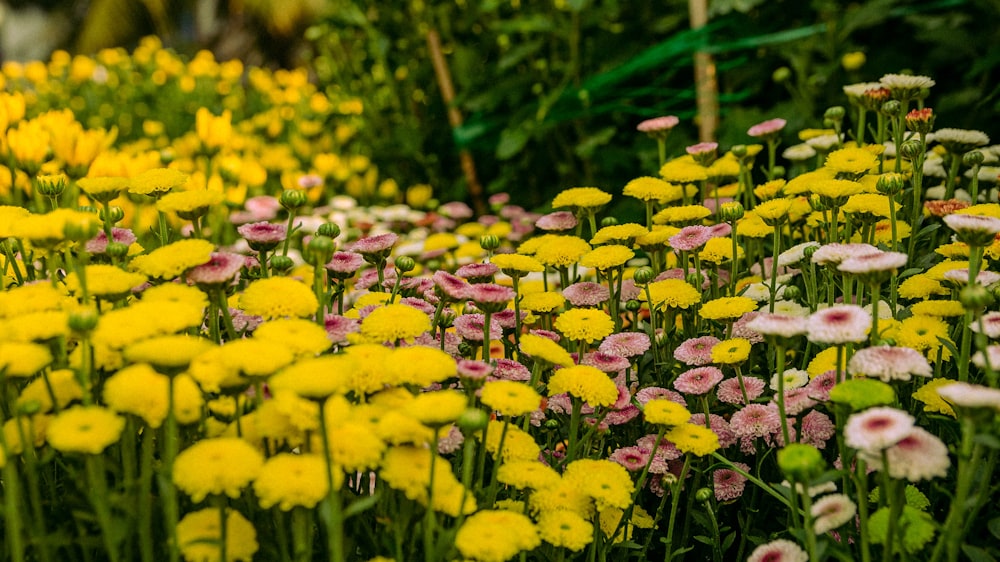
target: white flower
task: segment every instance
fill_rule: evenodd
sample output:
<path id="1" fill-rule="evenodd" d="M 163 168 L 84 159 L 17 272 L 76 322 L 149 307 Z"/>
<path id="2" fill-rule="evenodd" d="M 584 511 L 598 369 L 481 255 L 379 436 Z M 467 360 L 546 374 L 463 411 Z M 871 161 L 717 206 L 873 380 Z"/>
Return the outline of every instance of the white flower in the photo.
<path id="1" fill-rule="evenodd" d="M 784 539 L 777 539 L 777 540 L 761 545 L 754 549 L 747 561 L 748 562 L 808 562 L 809 558 L 807 553 L 795 543 Z"/>
<path id="2" fill-rule="evenodd" d="M 784 390 L 789 390 L 803 387 L 810 381 L 809 372 L 795 368 L 785 370 L 783 374 L 784 384 Z M 778 388 L 778 374 L 776 372 L 770 380 L 769 387 L 776 392 Z"/>
<path id="3" fill-rule="evenodd" d="M 927 360 L 919 351 L 906 347 L 876 346 L 858 350 L 851 358 L 847 366 L 848 372 L 878 378 L 885 382 L 893 380 L 910 380 L 912 375 L 927 377 L 933 376 L 933 371 Z"/>
<path id="4" fill-rule="evenodd" d="M 991 408 L 1000 413 L 1000 390 L 988 387 L 966 383 L 957 382 L 938 388 L 938 393 L 942 398 L 956 406 L 968 408 Z"/>
<path id="5" fill-rule="evenodd" d="M 950 463 L 947 446 L 936 436 L 919 427 L 913 427 L 904 437 L 885 451 L 889 475 L 894 478 L 905 479 L 913 482 L 946 476 Z M 884 470 L 881 454 L 872 454 L 861 450 L 860 455 L 874 470 Z"/>
<path id="6" fill-rule="evenodd" d="M 871 326 L 872 316 L 857 305 L 839 305 L 820 310 L 814 313 L 808 318 L 807 331 L 807 338 L 815 343 L 833 344 L 837 345 L 850 342 L 864 342 L 867 338 L 867 333 Z"/>
<path id="7" fill-rule="evenodd" d="M 879 454 L 882 450 L 894 445 L 909 434 L 914 425 L 914 418 L 902 410 L 886 407 L 876 407 L 852 415 L 848 418 L 844 431 L 845 441 L 848 446 L 875 455 Z"/>
<path id="8" fill-rule="evenodd" d="M 815 241 L 810 241 L 808 242 L 800 243 L 780 253 L 778 257 L 778 265 L 782 267 L 796 264 L 805 259 L 805 250 L 810 247 L 820 247 L 819 243 Z"/>
<path id="9" fill-rule="evenodd" d="M 849 98 L 857 98 L 863 96 L 865 92 L 869 90 L 881 88 L 882 84 L 878 82 L 866 82 L 862 83 L 857 83 L 843 86 L 843 91 Z"/>
<path id="10" fill-rule="evenodd" d="M 882 86 L 891 90 L 905 89 L 910 90 L 929 88 L 935 85 L 935 81 L 929 77 L 916 75 L 890 74 L 886 74 L 879 80 Z"/>
<path id="11" fill-rule="evenodd" d="M 984 146 L 990 143 L 988 135 L 982 131 L 951 128 L 943 128 L 935 131 L 933 139 L 947 148 L 953 146 L 964 147 L 963 152 L 972 148 Z"/>
<path id="12" fill-rule="evenodd" d="M 812 505 L 811 514 L 814 519 L 814 529 L 816 534 L 822 534 L 835 529 L 853 519 L 857 511 L 857 506 L 849 497 L 843 494 L 829 494 L 819 499 Z"/>
<path id="13" fill-rule="evenodd" d="M 779 300 L 775 302 L 774 313 L 787 316 L 804 317 L 809 316 L 810 312 L 809 308 L 792 301 Z"/>
<path id="14" fill-rule="evenodd" d="M 830 150 L 835 146 L 839 144 L 840 140 L 838 136 L 834 134 L 828 134 L 826 135 L 822 135 L 811 138 L 805 141 L 806 144 L 816 150 L 825 152 Z"/>
<path id="15" fill-rule="evenodd" d="M 817 153 L 815 148 L 805 143 L 802 143 L 790 146 L 782 152 L 782 156 L 786 159 L 792 161 L 805 161 L 814 158 Z"/>

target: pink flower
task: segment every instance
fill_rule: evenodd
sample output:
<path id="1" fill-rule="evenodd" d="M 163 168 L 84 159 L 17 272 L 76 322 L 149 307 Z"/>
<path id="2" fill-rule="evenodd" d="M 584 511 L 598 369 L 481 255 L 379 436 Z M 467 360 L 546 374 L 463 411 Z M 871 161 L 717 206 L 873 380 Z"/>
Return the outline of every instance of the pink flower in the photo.
<path id="1" fill-rule="evenodd" d="M 592 282 L 579 282 L 568 286 L 562 291 L 562 295 L 574 306 L 579 307 L 595 307 L 610 299 L 610 291 L 606 286 Z"/>
<path id="2" fill-rule="evenodd" d="M 679 391 L 685 394 L 696 395 L 708 394 L 719 382 L 723 380 L 724 376 L 721 370 L 712 366 L 707 366 L 689 370 L 680 374 L 674 382 L 674 387 Z"/>
<path id="3" fill-rule="evenodd" d="M 360 324 L 358 320 L 334 314 L 327 314 L 324 318 L 324 327 L 326 330 L 328 338 L 335 344 L 340 344 L 347 343 L 347 334 L 359 332 Z"/>
<path id="4" fill-rule="evenodd" d="M 939 477 L 945 477 L 950 466 L 950 460 L 947 446 L 936 436 L 915 425 L 905 436 L 885 451 L 890 477 L 904 479 L 914 482 Z M 881 454 L 874 455 L 861 451 L 861 455 L 869 465 L 878 470 L 884 470 Z"/>
<path id="5" fill-rule="evenodd" d="M 258 222 L 242 225 L 237 228 L 238 233 L 247 241 L 252 249 L 256 251 L 266 251 L 272 249 L 285 239 L 286 235 L 286 229 L 285 225 L 279 224 L 273 224 L 266 222 Z"/>
<path id="6" fill-rule="evenodd" d="M 226 284 L 236 279 L 240 271 L 246 262 L 245 257 L 239 254 L 223 252 L 213 252 L 208 262 L 193 268 L 187 272 L 186 276 L 188 280 L 200 285 L 221 285 Z"/>
<path id="7" fill-rule="evenodd" d="M 628 358 L 641 355 L 649 349 L 650 345 L 649 337 L 645 333 L 637 332 L 621 332 L 608 335 L 602 342 L 599 347 L 600 351 Z"/>
<path id="8" fill-rule="evenodd" d="M 832 344 L 837 345 L 852 342 L 859 343 L 865 341 L 868 337 L 867 333 L 871 326 L 872 320 L 871 314 L 860 307 L 855 305 L 839 305 L 816 311 L 808 319 L 807 336 L 809 340 L 815 343 Z"/>
<path id="9" fill-rule="evenodd" d="M 363 238 L 356 241 L 350 246 L 350 250 L 361 254 L 367 259 L 373 256 L 387 256 L 393 246 L 398 240 L 398 236 L 392 232 Z"/>
<path id="10" fill-rule="evenodd" d="M 746 323 L 746 327 L 759 333 L 766 336 L 775 336 L 787 339 L 800 335 L 805 334 L 807 330 L 807 321 L 805 318 L 776 314 L 762 312 Z"/>
<path id="11" fill-rule="evenodd" d="M 470 284 L 458 277 L 442 270 L 438 270 L 433 274 L 433 278 L 436 288 L 436 293 L 440 297 L 449 299 L 455 301 L 462 301 L 468 299 Z"/>
<path id="12" fill-rule="evenodd" d="M 745 488 L 746 477 L 734 470 L 730 469 L 718 469 L 713 472 L 713 487 L 715 496 L 718 501 L 730 501 L 741 497 Z M 733 463 L 745 472 L 749 472 L 749 466 L 743 463 L 737 462 Z"/>
<path id="13" fill-rule="evenodd" d="M 825 402 L 829 400 L 829 392 L 836 383 L 836 370 L 829 370 L 813 378 L 806 386 L 809 397 L 817 401 Z"/>
<path id="14" fill-rule="evenodd" d="M 472 380 L 484 380 L 494 372 L 494 367 L 486 362 L 464 359 L 457 360 L 457 370 L 460 378 Z"/>
<path id="15" fill-rule="evenodd" d="M 669 245 L 676 250 L 685 251 L 690 251 L 701 247 L 713 237 L 711 228 L 700 225 L 691 225 L 683 228 L 676 234 L 670 237 L 668 240 Z"/>
<path id="16" fill-rule="evenodd" d="M 281 208 L 280 200 L 272 196 L 261 195 L 252 197 L 247 199 L 244 204 L 245 208 L 249 212 L 251 220 L 256 221 L 268 221 L 274 219 Z"/>
<path id="17" fill-rule="evenodd" d="M 491 283 L 477 283 L 468 286 L 468 299 L 473 301 L 480 308 L 484 310 L 489 309 L 489 312 L 498 312 L 506 308 L 506 304 L 516 297 L 516 293 L 510 288 Z"/>
<path id="18" fill-rule="evenodd" d="M 465 279 L 472 283 L 487 281 L 491 280 L 493 276 L 500 271 L 498 267 L 490 263 L 471 263 L 460 267 L 455 271 L 455 275 Z"/>
<path id="19" fill-rule="evenodd" d="M 91 254 L 101 254 L 105 253 L 108 242 L 107 235 L 102 229 L 90 240 L 85 245 L 85 250 Z M 135 235 L 130 229 L 113 227 L 112 230 L 112 237 L 113 241 L 130 247 L 137 239 Z"/>
<path id="20" fill-rule="evenodd" d="M 457 317 L 454 322 L 455 331 L 463 340 L 475 342 L 483 342 L 484 335 L 485 319 L 484 315 L 480 314 L 464 314 Z M 490 324 L 489 336 L 490 340 L 496 340 L 502 338 L 502 330 L 498 324 L 491 319 Z"/>
<path id="21" fill-rule="evenodd" d="M 473 210 L 466 203 L 458 201 L 452 201 L 439 206 L 437 210 L 441 215 L 454 219 L 466 219 L 472 217 L 474 214 Z"/>
<path id="22" fill-rule="evenodd" d="M 795 543 L 784 539 L 777 539 L 777 540 L 761 545 L 754 549 L 747 561 L 748 562 L 808 562 L 809 558 L 807 553 Z"/>
<path id="23" fill-rule="evenodd" d="M 730 423 L 735 434 L 742 438 L 762 438 L 780 430 L 780 419 L 776 409 L 773 405 L 749 404 L 733 414 Z"/>
<path id="24" fill-rule="evenodd" d="M 909 434 L 914 425 L 914 418 L 902 410 L 886 407 L 875 407 L 852 415 L 848 418 L 844 430 L 845 441 L 848 446 L 877 456 L 883 450 L 897 443 Z"/>
<path id="25" fill-rule="evenodd" d="M 786 120 L 779 118 L 775 118 L 757 124 L 749 128 L 747 132 L 748 136 L 756 138 L 767 137 L 775 135 L 781 131 L 786 126 L 787 122 Z"/>
<path id="26" fill-rule="evenodd" d="M 574 214 L 569 211 L 557 211 L 544 215 L 535 221 L 535 226 L 540 229 L 547 231 L 562 231 L 571 229 L 576 227 L 578 222 Z"/>
<path id="27" fill-rule="evenodd" d="M 718 148 L 718 143 L 714 142 L 703 142 L 688 146 L 685 149 L 690 156 L 715 153 Z"/>
<path id="28" fill-rule="evenodd" d="M 687 404 L 683 396 L 671 390 L 664 388 L 651 386 L 639 390 L 635 395 L 636 400 L 642 405 L 644 405 L 651 400 L 661 398 L 670 400 L 687 407 Z"/>
<path id="29" fill-rule="evenodd" d="M 688 339 L 676 348 L 674 352 L 674 358 L 687 365 L 697 366 L 710 364 L 712 362 L 711 357 L 711 348 L 721 341 L 713 336 L 704 336 L 696 338 Z"/>
<path id="30" fill-rule="evenodd" d="M 679 124 L 679 118 L 672 115 L 668 115 L 645 120 L 641 122 L 637 125 L 637 130 L 648 134 L 651 133 L 661 133 L 668 132 L 673 128 Z"/>
<path id="31" fill-rule="evenodd" d="M 793 416 L 797 415 L 815 406 L 818 403 L 809 396 L 809 390 L 804 387 L 800 388 L 786 390 L 784 394 L 784 405 L 786 414 Z"/>
<path id="32" fill-rule="evenodd" d="M 819 265 L 827 265 L 835 267 L 844 261 L 851 258 L 880 253 L 882 251 L 870 244 L 854 243 L 831 243 L 819 247 L 813 254 L 811 258 L 812 263 Z"/>
<path id="33" fill-rule="evenodd" d="M 658 456 L 665 460 L 673 460 L 681 457 L 683 453 L 676 448 L 674 444 L 664 438 L 657 442 L 657 434 L 649 434 L 638 439 L 636 443 L 639 447 L 653 451 L 653 454 Z"/>
<path id="34" fill-rule="evenodd" d="M 352 252 L 338 251 L 332 255 L 330 260 L 324 267 L 338 278 L 344 278 L 349 277 L 359 270 L 364 265 L 364 259 L 360 254 Z"/>
<path id="35" fill-rule="evenodd" d="M 856 513 L 856 504 L 847 496 L 843 494 L 828 494 L 817 500 L 810 510 L 814 520 L 814 529 L 816 534 L 823 534 L 837 528 L 853 519 Z"/>
<path id="36" fill-rule="evenodd" d="M 720 401 L 730 404 L 738 405 L 744 403 L 743 397 L 737 376 L 720 382 L 717 388 L 717 395 Z M 752 401 L 761 395 L 765 387 L 765 382 L 761 379 L 755 377 L 743 376 L 744 385 L 748 398 Z"/>
<path id="37" fill-rule="evenodd" d="M 645 467 L 651 456 L 650 450 L 637 446 L 621 447 L 610 454 L 609 459 L 623 466 L 630 471 L 635 472 L 642 471 Z"/>
<path id="38" fill-rule="evenodd" d="M 730 423 L 721 416 L 716 414 L 710 414 L 709 421 L 709 428 L 717 435 L 720 444 L 720 448 L 727 448 L 736 443 L 737 438 L 731 427 Z M 702 413 L 695 413 L 690 417 L 689 424 L 696 425 L 705 426 L 705 415 Z"/>
<path id="39" fill-rule="evenodd" d="M 924 377 L 933 377 L 933 371 L 927 360 L 920 352 L 908 347 L 876 346 L 858 350 L 851 358 L 847 366 L 848 372 L 878 378 L 885 382 L 893 380 L 910 380 L 912 375 Z"/>
<path id="40" fill-rule="evenodd" d="M 580 363 L 586 365 L 592 366 L 606 373 L 617 373 L 626 369 L 630 366 L 629 360 L 620 356 L 607 353 L 600 351 L 587 354 Z"/>
<path id="41" fill-rule="evenodd" d="M 529 369 L 520 363 L 510 359 L 502 358 L 496 360 L 496 364 L 492 375 L 502 380 L 529 381 L 531 377 L 531 373 Z"/>

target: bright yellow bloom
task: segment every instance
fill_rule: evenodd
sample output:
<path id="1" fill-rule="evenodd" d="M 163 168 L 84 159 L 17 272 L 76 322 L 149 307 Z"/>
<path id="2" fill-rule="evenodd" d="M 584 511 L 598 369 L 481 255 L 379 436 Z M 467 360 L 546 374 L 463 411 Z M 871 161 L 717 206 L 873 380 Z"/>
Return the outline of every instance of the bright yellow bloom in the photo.
<path id="1" fill-rule="evenodd" d="M 179 523 L 176 530 L 178 546 L 187 562 L 198 562 L 218 560 L 220 551 L 218 545 L 221 535 L 219 508 L 211 507 L 185 515 Z M 237 511 L 230 509 L 226 509 L 226 542 L 227 562 L 246 561 L 252 560 L 259 547 L 255 529 L 250 521 Z"/>
<path id="2" fill-rule="evenodd" d="M 564 190 L 555 197 L 552 203 L 552 208 L 568 207 L 588 209 L 598 209 L 609 203 L 612 199 L 612 195 L 594 187 L 577 187 Z"/>
<path id="3" fill-rule="evenodd" d="M 653 224 L 687 223 L 700 220 L 711 215 L 711 210 L 701 205 L 688 205 L 668 207 L 653 216 Z"/>
<path id="4" fill-rule="evenodd" d="M 681 198 L 681 194 L 675 186 L 657 178 L 647 176 L 633 179 L 626 184 L 623 190 L 623 195 L 633 197 L 642 201 L 665 203 Z"/>
<path id="5" fill-rule="evenodd" d="M 675 427 L 666 433 L 665 437 L 675 445 L 678 450 L 685 453 L 690 453 L 696 456 L 706 456 L 716 451 L 720 447 L 718 437 L 712 430 L 707 428 L 703 425 L 695 425 L 689 423 Z"/>
<path id="6" fill-rule="evenodd" d="M 643 410 L 645 420 L 649 423 L 660 425 L 676 426 L 687 422 L 691 418 L 691 413 L 683 406 L 670 400 L 664 399 L 654 399 L 647 402 Z"/>
<path id="7" fill-rule="evenodd" d="M 286 277 L 270 277 L 252 282 L 240 296 L 239 301 L 240 307 L 248 314 L 261 316 L 265 319 L 272 319 L 286 317 L 306 317 L 316 313 L 318 306 L 318 301 L 312 290 L 303 283 Z"/>
<path id="8" fill-rule="evenodd" d="M 58 414 L 49 424 L 47 430 L 47 440 L 52 447 L 60 452 L 73 453 L 99 454 L 110 445 L 118 441 L 125 424 L 125 420 L 111 411 L 97 406 L 75 406 Z"/>
<path id="9" fill-rule="evenodd" d="M 864 174 L 873 168 L 877 166 L 878 162 L 877 156 L 864 148 L 848 147 L 830 152 L 827 156 L 825 163 L 826 167 L 838 173 L 847 174 L 851 176 L 856 176 Z"/>
<path id="10" fill-rule="evenodd" d="M 188 175 L 173 168 L 154 168 L 145 171 L 131 178 L 128 183 L 128 192 L 135 194 L 154 196 L 159 196 L 169 192 L 185 184 L 188 180 Z"/>
<path id="11" fill-rule="evenodd" d="M 586 365 L 578 365 L 559 369 L 551 376 L 548 386 L 549 396 L 566 393 L 573 397 L 579 398 L 593 407 L 610 406 L 615 403 L 618 397 L 618 390 L 613 380 L 597 368 Z"/>
<path id="12" fill-rule="evenodd" d="M 606 244 L 610 242 L 618 243 L 629 247 L 633 241 L 638 238 L 645 235 L 649 232 L 644 226 L 633 223 L 620 224 L 607 226 L 600 228 L 590 241 L 591 244 L 599 245 Z"/>
<path id="13" fill-rule="evenodd" d="M 521 416 L 539 409 L 542 399 L 541 395 L 525 383 L 507 380 L 496 380 L 485 383 L 482 389 L 481 400 L 487 406 L 505 416 Z"/>
<path id="14" fill-rule="evenodd" d="M 536 361 L 541 360 L 556 365 L 566 367 L 573 365 L 573 360 L 569 352 L 551 339 L 533 334 L 523 334 L 520 340 L 520 349 L 521 353 L 535 359 Z"/>
<path id="15" fill-rule="evenodd" d="M 687 282 L 679 279 L 667 279 L 660 281 L 652 282 L 647 286 L 652 307 L 661 308 L 680 308 L 685 309 L 701 301 L 701 293 Z M 640 295 L 641 299 L 646 297 L 645 292 Z"/>
<path id="16" fill-rule="evenodd" d="M 360 333 L 372 343 L 396 342 L 401 340 L 410 342 L 418 336 L 427 332 L 431 329 L 431 321 L 427 314 L 407 305 L 397 304 L 390 304 L 373 310 L 361 323 Z"/>
<path id="17" fill-rule="evenodd" d="M 549 238 L 546 243 L 534 252 L 535 259 L 546 266 L 557 268 L 570 266 L 577 262 L 582 256 L 591 250 L 591 246 L 585 241 L 579 237 L 566 235 L 557 235 Z"/>
<path id="18" fill-rule="evenodd" d="M 731 338 L 733 339 L 724 340 L 714 345 L 711 350 L 712 362 L 720 364 L 734 364 L 741 363 L 748 358 L 751 348 L 751 344 L 748 340 L 741 338 Z"/>
<path id="19" fill-rule="evenodd" d="M 606 270 L 623 265 L 635 256 L 634 252 L 627 247 L 622 245 L 603 245 L 585 254 L 580 258 L 579 263 L 582 266 L 602 270 Z"/>
<path id="20" fill-rule="evenodd" d="M 290 511 L 293 507 L 300 506 L 312 509 L 328 495 L 328 483 L 325 473 L 328 467 L 322 457 L 314 454 L 301 454 L 281 453 L 265 461 L 253 485 L 255 493 L 262 508 L 267 509 L 277 504 L 282 511 Z"/>
<path id="21" fill-rule="evenodd" d="M 736 297 L 723 297 L 711 300 L 703 304 L 699 311 L 699 315 L 703 318 L 711 320 L 738 319 L 746 313 L 754 311 L 758 308 L 755 301 L 747 297 L 738 296 Z"/>
<path id="22" fill-rule="evenodd" d="M 626 468 L 619 464 L 606 459 L 579 459 L 572 462 L 567 466 L 563 475 L 563 479 L 575 485 L 594 500 L 596 509 L 600 511 L 610 508 L 626 509 L 632 502 L 631 498 L 634 488 L 631 478 Z"/>
<path id="23" fill-rule="evenodd" d="M 602 310 L 583 308 L 574 308 L 560 314 L 554 324 L 555 329 L 571 340 L 592 343 L 598 340 L 602 340 L 614 331 L 614 322 L 607 313 Z"/>
<path id="24" fill-rule="evenodd" d="M 254 332 L 254 339 L 263 340 L 276 343 L 286 347 L 294 356 L 307 357 L 318 355 L 333 346 L 324 328 L 314 322 L 300 318 L 284 318 L 267 321 L 260 325 Z"/>
<path id="25" fill-rule="evenodd" d="M 924 412 L 931 413 L 941 413 L 953 417 L 957 417 L 951 405 L 940 396 L 937 391 L 941 387 L 956 382 L 955 380 L 944 378 L 937 378 L 929 381 L 911 395 L 912 397 L 924 404 Z"/>
<path id="26" fill-rule="evenodd" d="M 172 476 L 175 485 L 191 497 L 193 502 L 199 502 L 211 494 L 224 494 L 234 499 L 239 497 L 243 489 L 247 486 L 258 476 L 264 461 L 263 455 L 255 448 L 244 440 L 236 438 L 215 438 L 200 440 L 177 455 L 173 468 Z"/>
<path id="27" fill-rule="evenodd" d="M 523 514 L 502 510 L 485 510 L 476 513 L 468 518 L 459 529 L 455 537 L 455 546 L 464 558 L 481 562 L 506 562 L 521 552 L 533 550 L 541 543 L 537 530 L 529 518 Z"/>
<path id="28" fill-rule="evenodd" d="M 149 277 L 164 279 L 172 279 L 180 275 L 189 269 L 207 263 L 211 258 L 211 254 L 215 248 L 213 244 L 205 240 L 197 239 L 184 239 L 158 248 L 147 254 L 135 257 L 131 263 L 132 268 Z"/>

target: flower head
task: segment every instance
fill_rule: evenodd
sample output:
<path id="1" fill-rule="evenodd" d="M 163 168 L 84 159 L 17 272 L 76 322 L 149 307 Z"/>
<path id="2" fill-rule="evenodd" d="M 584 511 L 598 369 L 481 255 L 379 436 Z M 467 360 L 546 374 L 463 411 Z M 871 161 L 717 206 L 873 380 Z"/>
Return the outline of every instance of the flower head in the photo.
<path id="1" fill-rule="evenodd" d="M 172 476 L 176 486 L 192 497 L 192 501 L 199 502 L 210 494 L 225 494 L 233 498 L 239 497 L 243 488 L 250 484 L 259 474 L 264 462 L 263 455 L 246 441 L 236 438 L 214 438 L 199 441 L 179 454 L 175 460 Z"/>
<path id="2" fill-rule="evenodd" d="M 110 445 L 118 441 L 125 426 L 125 420 L 110 410 L 97 406 L 75 406 L 61 412 L 50 421 L 46 431 L 46 440 L 56 450 L 67 453 L 99 454 Z"/>
<path id="3" fill-rule="evenodd" d="M 914 418 L 903 411 L 887 407 L 876 407 L 852 415 L 848 418 L 844 431 L 846 444 L 853 448 L 873 454 L 877 454 L 881 451 L 897 443 L 907 435 L 914 426 Z"/>

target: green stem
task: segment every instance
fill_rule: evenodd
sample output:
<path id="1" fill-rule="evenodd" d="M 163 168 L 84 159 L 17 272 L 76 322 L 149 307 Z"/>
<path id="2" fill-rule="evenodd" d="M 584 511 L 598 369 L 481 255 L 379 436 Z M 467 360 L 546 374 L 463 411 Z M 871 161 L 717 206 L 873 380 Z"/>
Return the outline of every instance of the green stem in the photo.
<path id="1" fill-rule="evenodd" d="M 677 516 L 681 490 L 683 487 L 685 479 L 689 471 L 691 462 L 691 454 L 686 454 L 684 463 L 680 473 L 675 482 L 670 486 L 671 500 L 671 505 L 668 520 L 668 526 L 665 541 L 665 549 L 664 562 L 670 562 L 674 559 L 673 550 L 673 538 Z"/>
<path id="2" fill-rule="evenodd" d="M 330 562 L 345 562 L 343 518 L 343 506 L 339 491 L 335 489 L 332 471 L 337 468 L 331 465 L 331 451 L 325 409 L 320 402 L 320 430 L 322 434 L 328 491 L 328 495 L 325 501 L 329 516 L 321 518 L 327 526 L 327 543 Z"/>
<path id="3" fill-rule="evenodd" d="M 292 531 L 293 555 L 296 562 L 309 562 L 312 558 L 312 549 L 310 511 L 301 506 L 295 506 L 292 511 Z"/>
<path id="4" fill-rule="evenodd" d="M 100 454 L 86 456 L 86 469 L 91 499 L 101 532 L 106 553 L 110 562 L 116 562 L 120 559 L 117 545 L 114 539 L 114 528 L 110 506 L 108 502 L 108 491 L 103 459 Z"/>
<path id="5" fill-rule="evenodd" d="M 138 534 L 140 550 L 140 558 L 142 562 L 155 562 L 152 534 L 152 479 L 154 452 L 154 431 L 147 427 L 143 431 L 140 456 L 140 472 L 138 486 Z"/>

